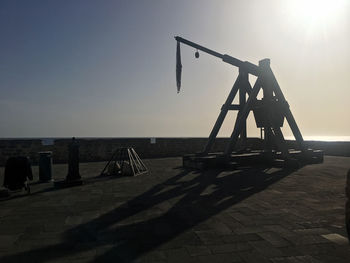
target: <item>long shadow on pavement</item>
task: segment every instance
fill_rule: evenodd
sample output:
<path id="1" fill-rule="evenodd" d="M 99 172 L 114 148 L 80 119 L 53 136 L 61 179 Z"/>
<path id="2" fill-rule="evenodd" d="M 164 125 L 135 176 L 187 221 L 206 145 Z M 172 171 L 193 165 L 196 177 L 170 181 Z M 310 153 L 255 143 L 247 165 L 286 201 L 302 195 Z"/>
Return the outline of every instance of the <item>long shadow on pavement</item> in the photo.
<path id="1" fill-rule="evenodd" d="M 244 168 L 244 169 L 223 173 L 219 170 L 206 171 L 198 173 L 182 170 L 175 176 L 153 187 L 144 193 L 136 197 L 117 208 L 95 219 L 68 230 L 64 235 L 64 241 L 60 244 L 48 246 L 0 258 L 0 262 L 45 262 L 50 260 L 73 256 L 74 254 L 84 252 L 101 247 L 110 246 L 107 250 L 91 260 L 95 262 L 130 262 L 151 251 L 171 240 L 200 223 L 256 193 L 262 191 L 272 184 L 291 174 L 293 170 L 278 170 L 269 174 L 264 168 Z M 168 209 L 157 215 L 144 220 L 128 220 L 132 223 L 121 222 L 140 213 L 145 213 L 156 206 L 163 203 L 168 203 Z M 212 190 L 207 192 L 208 187 Z"/>

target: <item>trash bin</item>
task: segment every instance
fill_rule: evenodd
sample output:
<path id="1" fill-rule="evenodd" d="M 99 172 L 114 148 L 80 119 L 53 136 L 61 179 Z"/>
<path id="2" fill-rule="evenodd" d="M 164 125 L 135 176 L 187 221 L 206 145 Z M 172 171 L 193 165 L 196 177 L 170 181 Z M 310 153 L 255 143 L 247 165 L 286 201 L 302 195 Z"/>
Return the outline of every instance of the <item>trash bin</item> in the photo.
<path id="1" fill-rule="evenodd" d="M 46 151 L 42 152 L 39 152 L 39 179 L 40 181 L 45 182 L 52 180 L 52 152 L 50 151 Z"/>

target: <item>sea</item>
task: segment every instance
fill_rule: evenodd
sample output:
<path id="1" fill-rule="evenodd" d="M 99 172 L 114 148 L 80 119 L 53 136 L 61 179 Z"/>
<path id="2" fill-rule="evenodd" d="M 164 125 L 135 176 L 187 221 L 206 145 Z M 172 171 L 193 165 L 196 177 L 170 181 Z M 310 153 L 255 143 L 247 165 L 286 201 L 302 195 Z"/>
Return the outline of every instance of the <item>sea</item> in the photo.
<path id="1" fill-rule="evenodd" d="M 306 141 L 323 141 L 336 142 L 334 141 L 343 142 L 350 142 L 350 136 L 303 136 L 303 139 Z M 294 140 L 294 137 L 290 136 L 286 136 L 286 139 L 289 140 Z"/>
<path id="2" fill-rule="evenodd" d="M 304 140 L 307 141 L 315 141 L 344 142 L 350 142 L 350 136 L 303 136 Z M 156 136 L 152 137 L 82 137 L 76 136 L 76 138 L 85 139 L 124 139 L 129 138 L 127 139 L 144 138 L 206 138 L 204 137 L 193 137 L 189 136 L 177 137 Z M 0 140 L 20 140 L 22 139 L 29 140 L 33 139 L 46 141 L 62 139 L 69 139 L 72 137 L 10 137 L 0 138 Z M 285 136 L 286 141 L 287 140 L 294 140 L 294 136 Z"/>

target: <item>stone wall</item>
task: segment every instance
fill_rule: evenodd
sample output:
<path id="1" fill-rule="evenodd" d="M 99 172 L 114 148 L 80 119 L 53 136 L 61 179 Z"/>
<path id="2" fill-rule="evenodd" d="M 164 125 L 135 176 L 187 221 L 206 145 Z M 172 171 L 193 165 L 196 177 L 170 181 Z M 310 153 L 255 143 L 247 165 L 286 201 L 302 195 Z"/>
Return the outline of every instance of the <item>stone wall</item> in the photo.
<path id="1" fill-rule="evenodd" d="M 198 152 L 202 150 L 207 140 L 206 138 L 156 138 L 155 143 L 151 143 L 151 138 L 98 138 L 94 139 L 78 138 L 80 145 L 80 158 L 81 162 L 100 161 L 108 160 L 111 156 L 114 150 L 119 147 L 133 147 L 141 158 L 149 158 L 164 157 L 179 156 L 188 153 Z M 37 163 L 39 158 L 39 151 L 53 151 L 53 163 L 63 163 L 67 162 L 68 152 L 68 145 L 72 139 L 55 139 L 53 145 L 43 145 L 43 141 L 39 139 L 5 139 L 0 141 L 0 165 L 4 165 L 8 157 L 19 155 L 29 156 L 33 163 Z M 218 138 L 214 146 L 214 150 L 217 151 L 223 150 L 227 138 Z"/>
<path id="2" fill-rule="evenodd" d="M 156 138 L 153 144 L 150 138 L 96 138 L 92 139 L 86 138 L 78 138 L 80 145 L 80 162 L 103 161 L 108 160 L 113 152 L 116 148 L 129 146 L 134 148 L 141 158 L 150 158 L 180 156 L 189 153 L 193 153 L 202 151 L 208 138 Z M 67 162 L 67 149 L 71 139 L 56 139 L 52 145 L 42 145 L 46 143 L 40 139 L 2 139 L 0 142 L 0 166 L 4 165 L 8 157 L 19 155 L 29 156 L 34 164 L 38 162 L 39 155 L 38 152 L 43 151 L 53 151 L 53 163 L 62 163 Z M 350 156 L 350 142 L 317 142 L 311 141 L 307 143 L 308 147 L 315 149 L 320 149 L 324 150 L 326 155 Z M 212 152 L 223 151 L 229 138 L 217 138 Z M 248 143 L 250 148 L 260 148 L 261 146 L 259 139 L 253 138 L 249 138 Z M 289 143 L 291 146 L 295 143 L 291 141 Z"/>

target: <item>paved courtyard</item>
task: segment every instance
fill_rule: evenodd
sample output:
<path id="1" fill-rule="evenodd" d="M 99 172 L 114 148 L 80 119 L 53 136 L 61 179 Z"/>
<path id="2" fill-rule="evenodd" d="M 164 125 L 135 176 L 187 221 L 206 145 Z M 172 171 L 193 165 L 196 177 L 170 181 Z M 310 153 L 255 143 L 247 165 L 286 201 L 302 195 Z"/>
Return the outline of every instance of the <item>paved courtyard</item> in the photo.
<path id="1" fill-rule="evenodd" d="M 350 168 L 350 158 L 326 156 L 323 164 L 309 165 L 294 171 L 288 170 L 244 167 L 240 170 L 228 171 L 213 170 L 203 172 L 184 170 L 181 166 L 181 158 L 172 158 L 145 160 L 151 174 L 134 177 L 111 177 L 97 178 L 105 163 L 84 163 L 79 166 L 85 182 L 83 186 L 57 190 L 53 188 L 52 183 L 37 183 L 39 169 L 33 166 L 34 180 L 31 186 L 32 194 L 16 193 L 9 198 L 0 198 L 0 262 L 184 262 L 331 262 L 350 262 L 350 246 L 347 241 L 344 223 L 344 216 L 346 171 Z M 53 165 L 53 175 L 55 179 L 65 178 L 67 170 L 67 165 Z M 0 169 L 2 183 L 3 168 Z"/>

